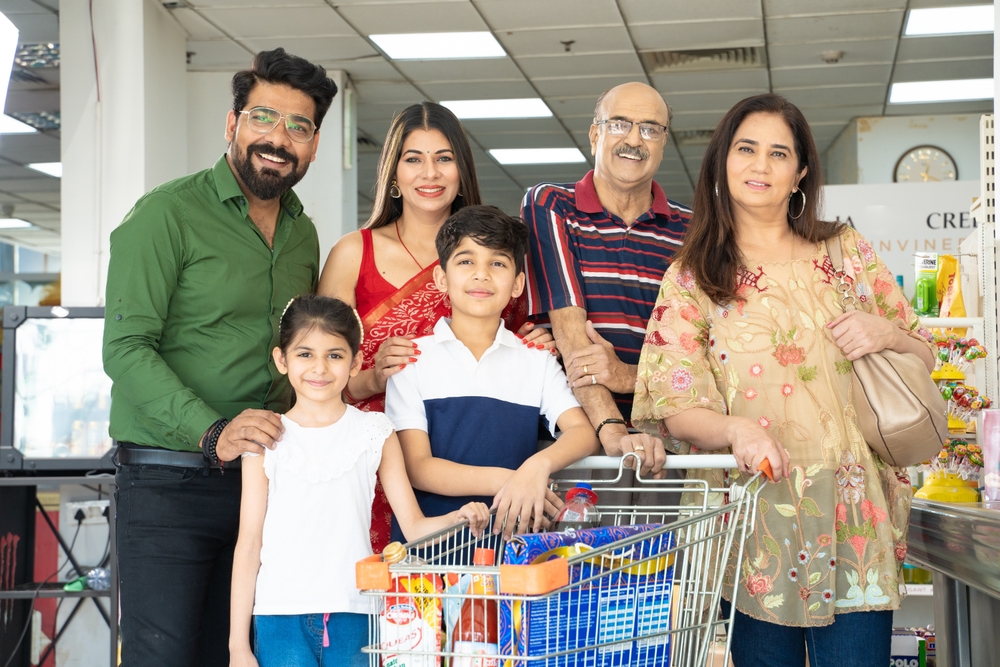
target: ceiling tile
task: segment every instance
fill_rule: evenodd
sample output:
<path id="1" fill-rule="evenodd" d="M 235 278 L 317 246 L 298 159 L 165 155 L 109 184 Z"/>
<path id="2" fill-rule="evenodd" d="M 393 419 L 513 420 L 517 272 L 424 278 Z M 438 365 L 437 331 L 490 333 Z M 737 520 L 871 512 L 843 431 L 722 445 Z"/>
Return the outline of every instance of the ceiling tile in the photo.
<path id="1" fill-rule="evenodd" d="M 696 2 L 650 2 L 646 0 L 620 0 L 619 3 L 628 24 L 633 26 L 645 23 L 664 22 L 703 21 L 712 17 L 737 18 L 761 18 L 760 0 L 700 0 Z"/>
<path id="2" fill-rule="evenodd" d="M 899 10 L 880 13 L 872 13 L 794 18 L 767 19 L 767 29 L 768 39 L 771 44 L 798 43 L 809 41 L 832 41 L 846 39 L 875 38 L 894 38 L 898 37 L 903 18 L 903 12 Z"/>
<path id="3" fill-rule="evenodd" d="M 383 122 L 387 125 L 397 114 L 410 105 L 422 101 L 405 96 L 413 89 L 406 84 L 407 88 L 397 94 L 389 90 L 383 90 L 383 86 L 389 86 L 394 84 L 358 82 L 357 84 L 359 99 L 357 114 L 359 125 L 364 126 L 366 130 L 369 125 L 374 122 Z M 371 102 L 363 98 L 360 89 L 369 86 L 379 86 L 373 91 L 373 95 L 398 95 L 407 99 L 393 102 Z"/>
<path id="4" fill-rule="evenodd" d="M 559 79 L 545 80 L 534 80 L 535 85 L 544 97 L 581 97 L 592 96 L 593 101 L 590 105 L 591 112 L 598 96 L 611 88 L 627 82 L 636 82 L 646 83 L 646 77 L 642 75 L 634 75 L 632 76 L 615 76 L 609 77 L 605 76 L 593 77 L 564 77 Z"/>
<path id="5" fill-rule="evenodd" d="M 362 118 L 362 111 L 372 104 L 378 104 L 383 107 L 388 104 L 397 105 L 402 108 L 421 101 L 422 97 L 419 92 L 408 83 L 391 83 L 358 81 L 356 85 L 359 103 L 358 116 Z"/>
<path id="6" fill-rule="evenodd" d="M 689 112 L 726 111 L 741 100 L 752 95 L 768 92 L 766 87 L 758 90 L 738 91 L 725 91 L 669 95 L 667 98 L 675 112 Z"/>
<path id="7" fill-rule="evenodd" d="M 54 14 L 56 11 L 48 11 L 37 3 L 30 0 L 3 0 L 0 3 L 0 10 L 9 18 L 14 22 L 14 15 L 21 14 L 36 14 L 47 13 Z M 54 0 L 50 0 L 55 8 L 59 5 Z"/>
<path id="8" fill-rule="evenodd" d="M 386 82 L 402 82 L 406 79 L 389 63 L 384 60 L 380 55 L 358 59 L 317 61 L 329 70 L 345 70 L 353 81 L 368 80 L 376 80 Z"/>
<path id="9" fill-rule="evenodd" d="M 837 87 L 825 87 L 790 89 L 778 89 L 774 91 L 781 94 L 794 104 L 803 109 L 821 107 L 833 105 L 872 105 L 879 104 L 884 100 L 887 88 L 884 84 Z"/>
<path id="10" fill-rule="evenodd" d="M 488 149 L 505 148 L 578 148 L 570 136 L 563 132 L 553 133 L 492 134 L 486 133 L 472 133 L 480 143 Z"/>
<path id="11" fill-rule="evenodd" d="M 356 36 L 355 32 L 346 22 L 341 19 L 330 6 L 303 7 L 289 6 L 245 9 L 241 8 L 209 9 L 201 10 L 204 16 L 238 39 L 244 39 L 256 37 L 280 37 L 285 36 L 296 39 L 303 37 L 326 36 Z"/>
<path id="12" fill-rule="evenodd" d="M 978 35 L 945 36 L 937 37 L 908 37 L 900 40 L 898 55 L 898 61 L 937 59 L 942 58 L 957 58 L 988 57 L 993 58 L 994 35 L 990 34 Z"/>
<path id="13" fill-rule="evenodd" d="M 518 59 L 518 63 L 529 77 L 536 80 L 578 75 L 582 73 L 589 75 L 644 76 L 644 72 L 637 56 L 633 53 L 590 55 L 571 54 L 548 56 L 522 57 Z"/>
<path id="14" fill-rule="evenodd" d="M 192 9 L 184 8 L 178 8 L 169 12 L 181 26 L 187 34 L 189 39 L 198 40 L 207 40 L 224 38 L 224 35 Z"/>
<path id="15" fill-rule="evenodd" d="M 641 25 L 631 27 L 631 33 L 637 49 L 641 51 L 719 48 L 726 47 L 761 46 L 765 43 L 763 25 L 761 19 L 741 19 L 671 24 Z"/>
<path id="16" fill-rule="evenodd" d="M 893 73 L 893 82 L 918 81 L 934 81 L 956 79 L 993 78 L 993 58 L 979 58 L 972 59 L 921 62 L 917 63 L 898 63 Z"/>
<path id="17" fill-rule="evenodd" d="M 847 121 L 854 118 L 868 116 L 881 116 L 882 104 L 880 101 L 878 104 L 857 106 L 828 106 L 801 110 L 809 123 L 822 123 L 834 121 Z"/>
<path id="18" fill-rule="evenodd" d="M 462 122 L 467 131 L 477 134 L 481 133 L 498 134 L 537 133 L 565 133 L 558 120 L 554 118 L 528 118 L 524 119 L 485 119 L 463 120 Z"/>
<path id="19" fill-rule="evenodd" d="M 191 54 L 188 69 L 192 71 L 221 69 L 226 70 L 248 67 L 251 63 L 253 55 L 229 39 L 220 40 L 188 40 L 187 49 Z"/>
<path id="20" fill-rule="evenodd" d="M 680 131 L 694 129 L 711 129 L 715 127 L 724 115 L 725 111 L 720 110 L 716 111 L 704 112 L 697 111 L 693 112 L 679 113 L 675 111 L 671 125 L 673 130 Z"/>
<path id="21" fill-rule="evenodd" d="M 42 42 L 59 42 L 59 23 L 56 14 L 48 12 L 37 13 L 13 14 L 9 18 L 19 31 L 18 44 L 26 44 Z"/>
<path id="22" fill-rule="evenodd" d="M 824 65 L 816 67 L 804 67 L 776 69 L 772 69 L 771 74 L 772 85 L 776 88 L 815 85 L 816 81 L 821 81 L 825 84 L 872 83 L 880 83 L 888 80 L 892 67 L 891 62 L 885 64 L 852 66 L 846 65 Z"/>
<path id="23" fill-rule="evenodd" d="M 290 42 L 288 38 L 266 38 L 260 37 L 243 40 L 245 44 L 258 51 L 269 50 L 279 47 L 286 47 L 296 55 L 314 62 L 359 58 L 373 55 L 377 53 L 363 38 L 355 36 L 343 36 L 339 37 L 323 37 L 297 38 Z"/>
<path id="24" fill-rule="evenodd" d="M 340 4 L 338 8 L 342 15 L 364 35 L 403 33 L 484 31 L 488 29 L 470 2 L 434 2 L 418 3 L 406 3 L 351 5 Z"/>
<path id="25" fill-rule="evenodd" d="M 520 81 L 490 82 L 444 83 L 433 83 L 421 84 L 420 88 L 425 91 L 430 98 L 436 101 L 445 100 L 474 99 L 490 99 L 519 98 L 537 97 L 534 90 L 524 79 Z"/>
<path id="26" fill-rule="evenodd" d="M 854 64 L 891 62 L 895 56 L 896 38 L 886 38 L 873 40 L 833 41 L 780 45 L 772 44 L 767 47 L 771 68 L 780 67 L 824 64 L 821 55 L 824 51 L 843 51 L 844 55 L 841 62 Z"/>
<path id="27" fill-rule="evenodd" d="M 840 0 L 834 5 L 827 0 L 763 0 L 765 17 L 790 16 L 798 16 L 814 14 L 844 13 L 878 9 L 902 10 L 906 5 L 906 0 Z"/>
<path id="28" fill-rule="evenodd" d="M 672 95 L 681 92 L 694 92 L 728 90 L 755 90 L 768 87 L 768 81 L 767 70 L 763 68 L 752 69 L 720 71 L 693 72 L 653 74 L 651 77 L 656 88 L 670 101 Z"/>
<path id="29" fill-rule="evenodd" d="M 910 0 L 909 9 L 943 7 L 962 6 L 976 4 L 990 4 L 984 3 L 980 0 Z"/>
<path id="30" fill-rule="evenodd" d="M 408 77 L 415 82 L 445 82 L 499 80 L 523 81 L 524 79 L 514 62 L 509 58 L 486 58 L 482 59 L 435 61 L 395 61 L 396 66 Z"/>
<path id="31" fill-rule="evenodd" d="M 572 41 L 571 53 L 578 54 L 633 53 L 633 48 L 627 32 L 623 27 L 573 27 L 538 29 L 515 31 L 501 31 L 496 33 L 497 38 L 515 59 L 527 55 L 566 54 L 563 42 Z"/>
<path id="32" fill-rule="evenodd" d="M 599 93 L 568 97 L 552 96 L 546 95 L 545 99 L 550 108 L 558 117 L 566 119 L 578 116 L 590 119 L 593 115 Z"/>
<path id="33" fill-rule="evenodd" d="M 254 8 L 275 8 L 275 2 L 269 2 L 266 0 L 185 0 L 185 3 L 198 9 L 205 8 L 217 8 L 221 7 L 253 9 Z M 295 0 L 287 4 L 298 6 L 321 6 L 325 4 L 324 0 Z"/>
<path id="34" fill-rule="evenodd" d="M 496 31 L 514 30 L 555 25 L 609 25 L 622 26 L 621 19 L 613 0 L 545 0 L 541 3 L 537 0 L 478 0 L 476 4 L 492 28 Z"/>

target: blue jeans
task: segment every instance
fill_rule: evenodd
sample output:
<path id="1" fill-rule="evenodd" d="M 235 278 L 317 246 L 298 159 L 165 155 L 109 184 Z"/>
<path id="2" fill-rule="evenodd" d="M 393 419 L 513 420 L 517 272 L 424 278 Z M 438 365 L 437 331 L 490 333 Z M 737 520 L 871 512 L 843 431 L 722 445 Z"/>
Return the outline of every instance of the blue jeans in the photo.
<path id="1" fill-rule="evenodd" d="M 368 616 L 364 614 L 346 613 L 331 613 L 325 627 L 330 644 L 324 648 L 324 614 L 280 615 L 254 615 L 255 641 L 255 654 L 260 667 L 368 667 L 369 659 L 361 650 L 368 642 Z"/>
<path id="2" fill-rule="evenodd" d="M 807 649 L 810 667 L 883 667 L 889 663 L 891 655 L 892 611 L 876 611 L 835 614 L 835 623 L 821 627 L 789 627 L 755 619 L 737 610 L 732 631 L 731 655 L 735 667 L 748 667 L 762 665 L 770 667 L 804 667 Z M 723 614 L 728 618 L 729 604 L 723 601 Z"/>

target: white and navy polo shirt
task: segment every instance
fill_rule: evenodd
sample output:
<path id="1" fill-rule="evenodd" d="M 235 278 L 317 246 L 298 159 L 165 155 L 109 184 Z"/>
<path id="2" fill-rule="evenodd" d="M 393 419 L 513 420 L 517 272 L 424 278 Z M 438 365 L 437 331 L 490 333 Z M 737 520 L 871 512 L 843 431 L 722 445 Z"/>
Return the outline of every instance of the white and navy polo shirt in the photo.
<path id="1" fill-rule="evenodd" d="M 448 318 L 441 318 L 434 327 L 433 334 L 419 339 L 420 359 L 388 379 L 386 395 L 386 412 L 397 431 L 416 429 L 428 432 L 432 456 L 468 465 L 516 469 L 537 451 L 539 418 L 544 416 L 549 431 L 555 435 L 557 420 L 565 411 L 579 406 L 557 359 L 546 351 L 529 348 L 501 322 L 494 342 L 478 362 L 467 347 L 455 337 Z M 415 490 L 416 497 L 425 516 L 436 516 L 450 512 L 471 501 L 492 502 L 490 497 L 451 497 Z"/>

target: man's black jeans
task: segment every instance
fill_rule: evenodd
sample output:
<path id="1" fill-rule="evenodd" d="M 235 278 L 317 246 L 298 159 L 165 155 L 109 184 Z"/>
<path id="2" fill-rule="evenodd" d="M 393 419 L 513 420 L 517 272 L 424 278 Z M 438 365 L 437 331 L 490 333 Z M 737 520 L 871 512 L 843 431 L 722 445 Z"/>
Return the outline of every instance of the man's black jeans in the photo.
<path id="1" fill-rule="evenodd" d="M 206 477 L 201 469 L 146 465 L 120 465 L 117 474 L 117 548 L 120 586 L 122 654 L 121 667 L 226 667 L 229 663 L 230 596 L 233 555 L 238 532 L 241 485 L 240 470 L 232 470 L 223 475 L 215 469 Z"/>

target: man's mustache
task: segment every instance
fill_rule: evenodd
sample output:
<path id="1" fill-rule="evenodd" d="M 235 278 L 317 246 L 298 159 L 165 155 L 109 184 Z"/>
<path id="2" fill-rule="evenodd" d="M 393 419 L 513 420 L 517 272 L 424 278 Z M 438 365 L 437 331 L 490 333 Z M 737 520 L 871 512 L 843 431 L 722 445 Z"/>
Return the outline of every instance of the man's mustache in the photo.
<path id="1" fill-rule="evenodd" d="M 649 152 L 640 147 L 636 147 L 625 144 L 621 144 L 613 149 L 613 155 L 617 156 L 624 154 L 644 160 L 649 158 L 650 156 Z"/>
<path id="2" fill-rule="evenodd" d="M 259 142 L 248 146 L 247 151 L 248 158 L 253 153 L 270 155 L 290 162 L 295 169 L 298 165 L 298 160 L 296 156 L 285 149 L 277 147 L 269 143 Z"/>

